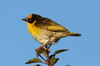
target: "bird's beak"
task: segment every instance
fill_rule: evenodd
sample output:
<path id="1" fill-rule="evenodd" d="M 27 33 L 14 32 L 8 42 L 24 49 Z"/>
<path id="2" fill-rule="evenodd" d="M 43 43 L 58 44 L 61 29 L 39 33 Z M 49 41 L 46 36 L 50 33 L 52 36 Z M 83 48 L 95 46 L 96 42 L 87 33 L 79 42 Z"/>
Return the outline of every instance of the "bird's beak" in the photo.
<path id="1" fill-rule="evenodd" d="M 25 21 L 29 20 L 26 18 L 21 19 L 24 21 Z"/>

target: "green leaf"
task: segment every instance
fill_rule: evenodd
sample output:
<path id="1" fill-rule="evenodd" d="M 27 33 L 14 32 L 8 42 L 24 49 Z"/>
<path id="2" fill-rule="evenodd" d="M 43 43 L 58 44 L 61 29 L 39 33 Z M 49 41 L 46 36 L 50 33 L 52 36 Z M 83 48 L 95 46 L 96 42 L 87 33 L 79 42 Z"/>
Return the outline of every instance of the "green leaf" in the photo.
<path id="1" fill-rule="evenodd" d="M 67 51 L 69 50 L 67 49 L 60 49 L 62 50 L 58 50 L 54 52 L 54 56 L 55 55 L 62 52 Z"/>
<path id="2" fill-rule="evenodd" d="M 47 53 L 43 53 L 46 58 L 48 58 L 49 57 Z"/>
<path id="3" fill-rule="evenodd" d="M 50 64 L 53 65 L 60 59 L 58 58 L 52 58 L 54 59 L 50 59 Z"/>
<path id="4" fill-rule="evenodd" d="M 26 64 L 34 63 L 38 63 L 41 62 L 39 63 L 43 62 L 41 60 L 37 58 L 34 58 L 30 60 L 25 63 Z"/>

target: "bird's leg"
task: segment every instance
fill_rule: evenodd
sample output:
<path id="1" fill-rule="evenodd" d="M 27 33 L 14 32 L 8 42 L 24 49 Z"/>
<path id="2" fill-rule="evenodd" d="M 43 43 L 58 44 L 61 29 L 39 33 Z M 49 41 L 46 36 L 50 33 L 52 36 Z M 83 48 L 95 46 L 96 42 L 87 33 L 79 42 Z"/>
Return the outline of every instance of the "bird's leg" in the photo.
<path id="1" fill-rule="evenodd" d="M 50 48 L 52 44 L 49 44 L 47 48 L 49 49 Z"/>
<path id="2" fill-rule="evenodd" d="M 50 48 L 52 44 L 49 44 L 44 47 L 48 49 Z"/>
<path id="3" fill-rule="evenodd" d="M 37 48 L 38 53 L 42 53 L 40 52 L 44 50 L 46 51 L 50 51 L 49 50 L 46 45 L 47 45 L 52 38 L 51 36 L 43 45 Z M 45 48 L 42 47 L 46 46 L 45 47 Z"/>
<path id="4" fill-rule="evenodd" d="M 48 44 L 47 46 L 46 44 L 44 48 L 48 56 L 49 56 L 50 51 L 49 47 L 50 48 L 52 44 Z"/>
<path id="5" fill-rule="evenodd" d="M 44 48 L 47 56 L 49 56 L 50 50 L 48 49 L 48 45 L 45 45 Z"/>
<path id="6" fill-rule="evenodd" d="M 45 48 L 49 47 L 47 46 L 49 45 L 45 45 Z"/>
<path id="7" fill-rule="evenodd" d="M 52 38 L 53 37 L 49 37 L 49 39 L 41 46 L 37 48 L 40 48 L 46 46 Z"/>
<path id="8" fill-rule="evenodd" d="M 50 48 L 52 44 L 50 44 L 46 47 L 49 49 Z M 53 32 L 54 36 L 53 37 L 56 35 L 56 34 L 57 33 Z"/>
<path id="9" fill-rule="evenodd" d="M 46 45 L 45 44 L 44 49 L 48 51 L 49 48 L 47 47 L 50 45 Z"/>
<path id="10" fill-rule="evenodd" d="M 49 43 L 50 39 L 49 40 L 42 45 L 43 46 L 37 47 L 39 48 L 43 47 L 47 45 Z"/>

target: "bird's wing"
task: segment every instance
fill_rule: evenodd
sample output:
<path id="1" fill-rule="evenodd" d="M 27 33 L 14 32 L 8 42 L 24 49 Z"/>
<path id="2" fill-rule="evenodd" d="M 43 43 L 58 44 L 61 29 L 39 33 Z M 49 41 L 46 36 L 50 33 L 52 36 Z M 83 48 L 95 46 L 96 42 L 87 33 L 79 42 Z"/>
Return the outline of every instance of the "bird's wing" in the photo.
<path id="1" fill-rule="evenodd" d="M 48 28 L 47 29 L 51 31 L 59 32 L 63 32 L 67 31 L 70 32 L 65 28 L 61 26 L 57 25 L 55 26 L 48 26 Z"/>
<path id="2" fill-rule="evenodd" d="M 38 26 L 41 26 L 41 27 L 51 31 L 60 32 L 69 32 L 66 28 L 60 25 L 48 18 L 44 18 L 46 17 L 42 18 L 41 21 L 40 19 L 41 23 L 40 25 L 38 23 Z"/>
<path id="3" fill-rule="evenodd" d="M 50 19 L 47 18 L 49 24 L 50 22 L 51 25 L 47 27 L 48 30 L 58 32 L 69 32 L 67 29 L 59 24 L 58 24 Z"/>

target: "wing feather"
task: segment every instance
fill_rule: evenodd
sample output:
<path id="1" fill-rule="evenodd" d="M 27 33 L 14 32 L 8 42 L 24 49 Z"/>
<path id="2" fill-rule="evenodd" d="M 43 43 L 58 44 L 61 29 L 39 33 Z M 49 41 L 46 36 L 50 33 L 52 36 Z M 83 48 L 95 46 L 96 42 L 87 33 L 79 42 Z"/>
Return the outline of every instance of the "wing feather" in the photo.
<path id="1" fill-rule="evenodd" d="M 56 32 L 69 32 L 67 29 L 59 24 L 58 24 L 50 19 L 48 18 L 43 17 L 41 20 L 40 20 L 35 24 L 36 26 L 41 28 L 42 30 L 42 28 L 45 29 Z"/>

